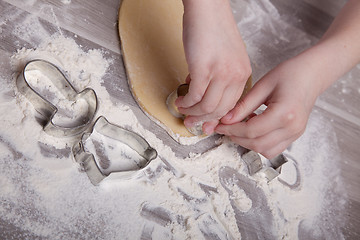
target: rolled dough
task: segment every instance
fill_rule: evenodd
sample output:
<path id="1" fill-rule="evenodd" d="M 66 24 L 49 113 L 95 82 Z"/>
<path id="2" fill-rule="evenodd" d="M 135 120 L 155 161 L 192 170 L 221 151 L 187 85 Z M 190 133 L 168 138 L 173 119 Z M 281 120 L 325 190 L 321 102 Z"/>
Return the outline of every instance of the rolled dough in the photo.
<path id="1" fill-rule="evenodd" d="M 183 8 L 182 1 L 178 0 L 123 0 L 119 12 L 119 31 L 122 49 L 129 85 L 134 97 L 141 108 L 152 118 L 154 118 L 176 139 L 174 136 L 189 137 L 193 136 L 185 127 L 182 120 L 177 118 L 170 114 L 166 105 L 166 99 L 180 84 L 184 83 L 186 77 L 188 73 L 188 68 L 185 57 L 182 41 L 182 26 Z M 251 87 L 251 81 L 248 81 L 247 88 Z"/>

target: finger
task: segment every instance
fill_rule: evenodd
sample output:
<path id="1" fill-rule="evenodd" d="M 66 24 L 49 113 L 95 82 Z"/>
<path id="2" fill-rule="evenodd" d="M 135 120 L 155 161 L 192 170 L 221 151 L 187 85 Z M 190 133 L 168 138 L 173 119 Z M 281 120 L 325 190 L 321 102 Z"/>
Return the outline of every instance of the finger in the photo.
<path id="1" fill-rule="evenodd" d="M 227 86 L 223 91 L 222 97 L 221 98 L 218 104 L 214 110 L 210 113 L 206 115 L 207 120 L 208 119 L 219 119 L 229 112 L 232 108 L 233 109 L 236 104 L 237 100 L 239 99 L 242 94 L 244 85 L 242 85 L 238 87 L 234 86 Z"/>
<path id="2" fill-rule="evenodd" d="M 240 122 L 233 124 L 228 125 L 224 124 L 219 124 L 215 130 L 217 133 L 226 135 L 231 136 L 237 136 L 235 137 L 254 139 L 267 134 L 271 132 L 284 127 L 286 123 L 279 119 L 282 119 L 281 113 L 282 113 L 280 106 L 276 104 L 270 104 L 264 112 L 251 118 L 246 122 Z"/>
<path id="3" fill-rule="evenodd" d="M 262 153 L 261 154 L 268 159 L 272 159 L 283 152 L 289 147 L 291 143 L 297 139 L 297 138 L 293 137 L 295 138 L 290 138 L 281 142 L 267 151 L 266 151 Z"/>
<path id="4" fill-rule="evenodd" d="M 202 116 L 191 116 L 191 115 L 186 118 L 184 122 L 185 126 L 190 127 L 194 126 L 196 123 L 201 122 L 207 122 L 216 121 L 217 124 L 215 126 L 211 125 L 211 126 L 215 127 L 219 124 L 219 120 L 226 112 L 234 106 L 230 105 L 228 101 L 234 99 L 234 97 L 228 97 L 232 95 L 233 94 L 226 94 L 228 93 L 224 94 L 225 98 L 222 99 L 220 105 L 216 108 L 219 109 L 223 109 L 214 112 L 210 114 L 200 115 Z M 214 129 L 209 127 L 209 134 L 213 132 L 215 130 Z M 226 99 L 226 98 L 231 98 L 227 100 Z"/>
<path id="5" fill-rule="evenodd" d="M 187 109 L 183 111 L 187 113 L 186 115 L 193 115 L 197 116 L 191 120 L 196 121 L 209 121 L 215 119 L 217 120 L 224 116 L 227 112 L 233 108 L 236 103 L 236 100 L 239 99 L 243 91 L 243 86 L 240 86 L 237 88 L 233 86 L 230 86 L 226 87 L 221 98 L 220 97 L 220 101 L 218 104 L 215 108 L 216 109 L 208 109 L 205 112 L 209 111 L 210 113 L 202 115 L 198 115 L 197 113 L 192 112 L 192 110 Z M 208 101 L 205 97 L 201 104 L 207 102 L 210 102 L 210 98 L 209 101 Z M 196 111 L 196 107 L 201 107 L 199 103 L 198 105 L 194 106 L 195 111 Z M 216 85 L 213 89 L 216 91 L 220 88 L 216 87 Z M 207 95 L 205 96 L 209 96 L 211 95 Z"/>
<path id="6" fill-rule="evenodd" d="M 196 124 L 199 123 L 202 125 L 202 132 L 207 135 L 210 135 L 215 132 L 214 131 L 215 127 L 219 124 L 219 120 L 215 119 L 207 122 L 193 120 L 190 118 L 195 118 L 190 116 L 188 116 L 184 121 L 184 126 L 185 124 L 186 128 L 190 129 L 194 127 L 195 127 Z"/>
<path id="7" fill-rule="evenodd" d="M 271 93 L 274 87 L 268 84 L 267 81 L 258 81 L 254 86 L 237 104 L 230 112 L 221 119 L 221 122 L 225 124 L 231 124 L 242 121 L 244 119 L 253 112 L 266 101 L 268 97 Z"/>
<path id="8" fill-rule="evenodd" d="M 191 128 L 193 127 L 198 123 L 202 122 L 206 122 L 206 120 L 202 120 L 202 116 L 187 116 L 184 120 L 184 124 L 187 128 Z M 212 120 L 207 120 L 210 121 Z"/>
<path id="9" fill-rule="evenodd" d="M 218 81 L 212 81 L 207 88 L 202 100 L 198 103 L 191 107 L 187 108 L 180 107 L 179 110 L 182 114 L 193 116 L 199 116 L 211 113 L 216 109 L 223 96 L 224 88 L 225 88 L 222 82 Z"/>
<path id="10" fill-rule="evenodd" d="M 266 157 L 269 158 L 273 157 L 273 155 L 278 153 L 278 151 L 283 150 L 282 148 L 287 144 L 285 143 L 290 143 L 293 141 L 294 137 L 293 135 L 289 135 L 288 131 L 285 129 L 278 129 L 258 138 L 253 139 L 247 138 L 236 137 L 234 136 L 230 137 L 233 141 L 241 146 L 252 150 L 256 152 L 260 153 Z"/>
<path id="11" fill-rule="evenodd" d="M 203 125 L 203 131 L 206 135 L 210 135 L 214 133 L 214 130 L 217 125 L 218 125 L 219 121 L 220 120 L 211 120 L 213 121 L 205 122 Z"/>
<path id="12" fill-rule="evenodd" d="M 203 127 L 202 129 L 205 134 L 207 135 L 211 135 L 214 131 L 216 127 L 219 123 L 219 120 L 217 119 L 205 120 L 206 121 L 201 120 L 201 117 L 193 116 L 187 116 L 184 121 L 184 125 L 188 128 L 191 128 L 195 126 L 196 124 L 201 123 L 202 123 Z"/>
<path id="13" fill-rule="evenodd" d="M 195 79 L 191 79 L 189 86 L 189 90 L 187 94 L 183 97 L 176 100 L 175 103 L 178 108 L 188 108 L 193 106 L 202 100 L 203 97 L 209 84 L 209 79 L 205 78 L 200 79 L 199 77 L 198 79 L 194 80 Z M 187 79 L 188 80 L 190 79 L 190 75 Z"/>

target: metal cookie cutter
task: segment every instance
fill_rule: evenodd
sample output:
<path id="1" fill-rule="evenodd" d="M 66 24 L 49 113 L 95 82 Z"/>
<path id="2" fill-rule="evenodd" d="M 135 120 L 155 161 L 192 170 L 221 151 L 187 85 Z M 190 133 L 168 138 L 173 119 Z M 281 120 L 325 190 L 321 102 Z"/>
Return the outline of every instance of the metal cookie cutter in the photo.
<path id="1" fill-rule="evenodd" d="M 30 101 L 38 113 L 42 116 L 44 123 L 43 129 L 48 134 L 59 137 L 64 136 L 73 136 L 82 133 L 89 126 L 95 115 L 97 108 L 97 98 L 94 90 L 87 88 L 80 92 L 77 92 L 70 83 L 60 69 L 51 63 L 43 60 L 32 60 L 26 64 L 16 81 L 17 87 L 22 94 Z M 86 100 L 87 106 L 87 113 L 83 116 L 71 126 L 62 126 L 59 124 L 54 123 L 53 118 L 59 109 L 41 95 L 30 85 L 26 76 L 30 71 L 38 71 L 47 77 L 62 95 L 69 101 L 75 102 L 80 99 Z"/>
<path id="2" fill-rule="evenodd" d="M 97 185 L 105 178 L 111 174 L 120 173 L 123 174 L 118 174 L 121 178 L 125 178 L 148 165 L 151 161 L 157 157 L 157 153 L 155 149 L 153 149 L 143 137 L 135 133 L 108 122 L 105 117 L 101 116 L 96 121 L 91 132 L 89 133 L 84 133 L 80 142 L 74 145 L 72 150 L 75 161 L 79 163 L 83 171 L 86 172 L 92 184 Z"/>
<path id="3" fill-rule="evenodd" d="M 189 84 L 182 84 L 178 86 L 178 88 L 169 95 L 166 100 L 166 104 L 170 113 L 175 117 L 178 118 L 184 119 L 186 115 L 181 114 L 178 110 L 177 106 L 175 104 L 176 99 L 181 96 L 185 96 L 188 92 L 189 88 Z M 188 131 L 196 136 L 203 135 L 202 127 L 203 123 L 204 122 L 197 122 L 194 127 L 188 128 L 187 129 Z"/>
<path id="4" fill-rule="evenodd" d="M 242 158 L 246 164 L 250 175 L 253 175 L 261 170 L 264 173 L 267 180 L 269 182 L 278 176 L 281 172 L 281 166 L 288 161 L 284 154 L 281 154 L 272 159 L 269 160 L 265 159 L 265 165 L 263 162 L 261 158 L 260 154 L 257 153 L 253 151 L 250 151 L 242 155 Z"/>

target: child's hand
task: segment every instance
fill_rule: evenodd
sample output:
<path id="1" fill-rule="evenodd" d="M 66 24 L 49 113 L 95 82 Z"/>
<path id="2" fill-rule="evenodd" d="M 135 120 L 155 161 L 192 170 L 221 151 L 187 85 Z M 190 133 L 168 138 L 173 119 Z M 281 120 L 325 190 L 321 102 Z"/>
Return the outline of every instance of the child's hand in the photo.
<path id="1" fill-rule="evenodd" d="M 281 64 L 259 80 L 246 96 L 240 101 L 234 109 L 221 119 L 222 124 L 218 125 L 215 130 L 218 133 L 227 135 L 235 142 L 244 147 L 258 152 L 271 159 L 280 153 L 304 132 L 308 118 L 317 97 L 322 90 L 321 81 L 319 72 L 316 65 L 299 56 Z M 261 104 L 265 104 L 267 108 L 263 113 L 253 116 L 247 122 L 242 122 L 247 116 L 251 115 Z"/>
<path id="2" fill-rule="evenodd" d="M 204 133 L 211 134 L 218 123 L 218 120 L 226 114 L 235 106 L 243 91 L 246 82 L 251 73 L 251 69 L 250 62 L 245 47 L 238 30 L 228 0 L 183 0 L 185 9 L 183 36 L 185 52 L 190 74 L 186 81 L 190 83 L 189 92 L 186 96 L 180 98 L 175 102 L 179 108 L 180 112 L 188 116 L 185 120 L 185 125 L 189 127 L 200 121 L 207 122 L 203 127 Z"/>
<path id="3" fill-rule="evenodd" d="M 360 61 L 360 23 L 359 19 L 360 7 L 360 0 L 349 0 L 341 11 L 325 34 L 316 45 L 310 48 L 299 55 L 281 64 L 263 77 L 258 82 L 233 110 L 221 119 L 222 124 L 216 128 L 216 132 L 230 136 L 232 140 L 242 146 L 263 154 L 266 158 L 271 158 L 282 152 L 287 146 L 304 132 L 309 115 L 317 97 L 329 86 Z M 268 106 L 262 114 L 252 117 L 246 122 L 240 122 L 253 113 L 262 103 Z"/>

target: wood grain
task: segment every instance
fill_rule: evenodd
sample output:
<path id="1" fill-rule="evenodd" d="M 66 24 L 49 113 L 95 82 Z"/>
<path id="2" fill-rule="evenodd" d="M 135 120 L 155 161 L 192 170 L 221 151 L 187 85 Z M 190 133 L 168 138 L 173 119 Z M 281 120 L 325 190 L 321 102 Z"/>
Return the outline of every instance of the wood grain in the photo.
<path id="1" fill-rule="evenodd" d="M 165 131 L 148 119 L 141 111 L 133 99 L 127 85 L 126 75 L 123 66 L 117 28 L 117 17 L 119 1 L 109 0 L 100 1 L 92 0 L 87 1 L 77 0 L 72 0 L 70 4 L 64 4 L 58 0 L 40 0 L 34 1 L 12 0 L 0 0 L 0 76 L 11 76 L 10 57 L 16 50 L 22 47 L 31 48 L 36 46 L 37 41 L 27 41 L 23 39 L 18 39 L 14 33 L 15 25 L 30 16 L 35 17 L 43 25 L 44 34 L 50 35 L 59 31 L 66 36 L 73 37 L 77 43 L 87 48 L 99 48 L 104 50 L 108 57 L 114 58 L 114 63 L 109 70 L 108 74 L 104 77 L 105 86 L 115 102 L 128 104 L 139 118 L 141 124 L 162 138 L 165 144 L 169 145 L 178 154 L 185 156 L 192 152 L 203 152 L 210 148 L 214 138 L 208 142 L 201 142 L 198 146 L 184 147 L 179 145 L 168 136 Z M 338 147 L 341 151 L 339 161 L 344 184 L 349 200 L 346 211 L 348 222 L 344 232 L 347 239 L 360 239 L 360 122 L 357 122 L 360 118 L 360 72 L 359 68 L 355 68 L 352 72 L 345 76 L 325 92 L 317 103 L 315 110 L 327 117 L 336 135 Z M 313 37 L 318 38 L 323 34 L 333 19 L 341 4 L 334 0 L 328 1 L 335 3 L 330 6 L 324 7 L 325 1 L 290 1 L 270 0 L 282 16 L 297 28 Z M 17 238 L 30 237 L 35 240 L 37 236 L 31 236 L 15 227 L 9 222 L 2 220 L 0 215 L 0 237 L 9 238 Z M 12 19 L 5 19 L 4 16 L 8 16 L 11 11 Z M 5 81 L 12 81 L 10 77 Z M 345 116 L 352 116 L 350 120 Z M 249 232 L 255 232 L 252 228 Z"/>

